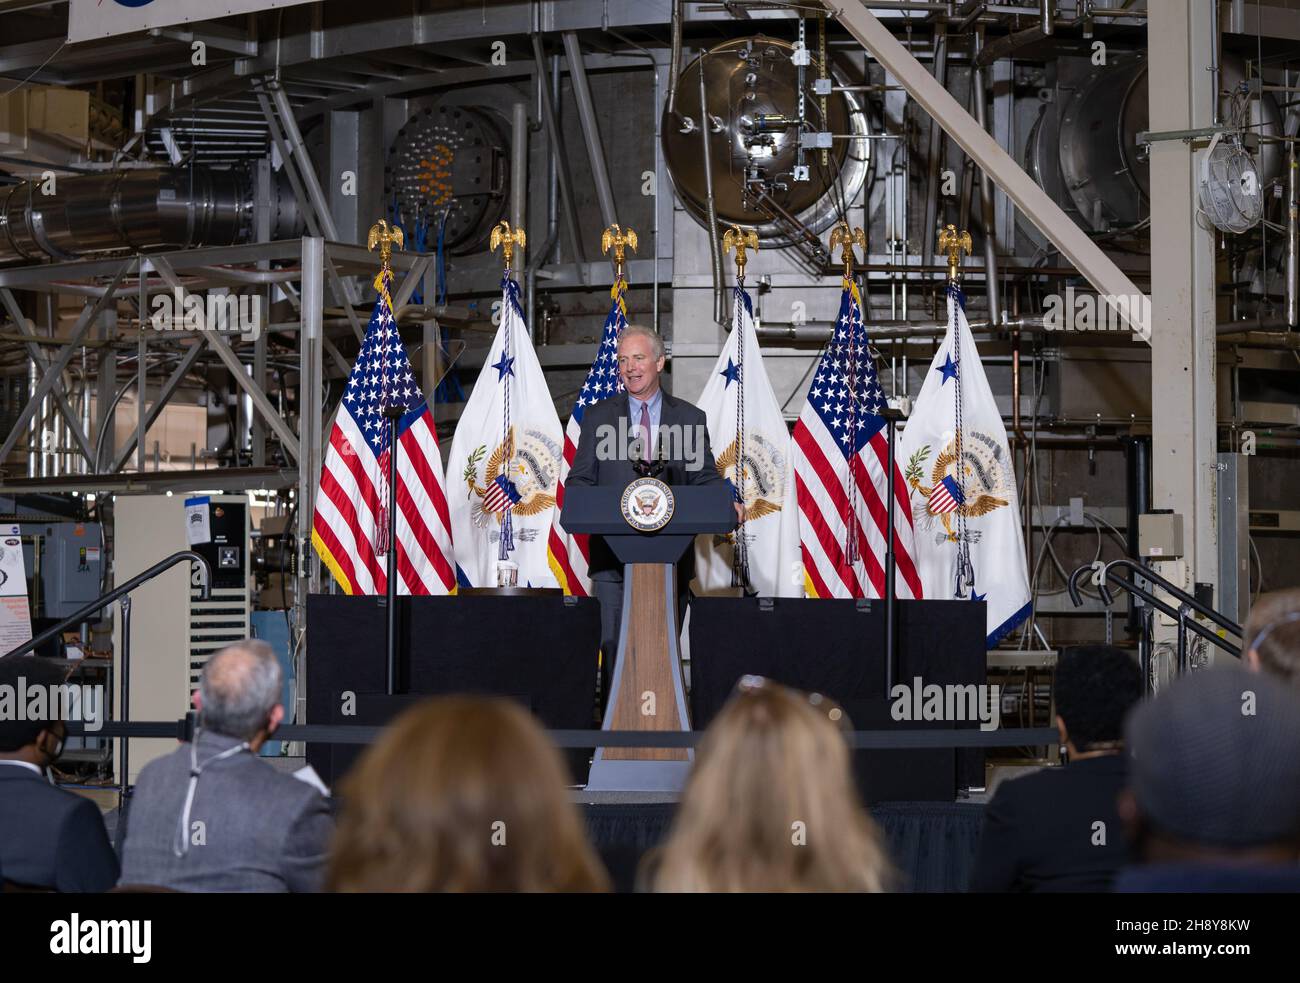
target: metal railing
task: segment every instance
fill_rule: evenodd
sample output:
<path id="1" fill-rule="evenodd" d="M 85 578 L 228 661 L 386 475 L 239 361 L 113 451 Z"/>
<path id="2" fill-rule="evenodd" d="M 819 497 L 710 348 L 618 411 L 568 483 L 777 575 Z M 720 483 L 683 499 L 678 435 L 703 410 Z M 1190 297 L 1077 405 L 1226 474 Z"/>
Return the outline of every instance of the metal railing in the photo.
<path id="1" fill-rule="evenodd" d="M 85 621 L 87 617 L 101 611 L 120 599 L 122 614 L 121 650 L 118 654 L 119 721 L 123 724 L 129 723 L 130 671 L 130 638 L 131 592 L 179 563 L 187 561 L 198 564 L 200 575 L 199 591 L 201 601 L 210 599 L 212 573 L 208 560 L 195 551 L 185 550 L 173 554 L 76 611 L 22 645 L 4 654 L 0 659 L 22 656 L 59 637 L 64 631 Z M 129 741 L 122 736 L 119 791 L 125 797 L 129 784 Z"/>
<path id="2" fill-rule="evenodd" d="M 845 732 L 845 739 L 853 749 L 897 750 L 945 748 L 998 748 L 1056 744 L 1060 736 L 1056 728 L 1008 728 L 989 731 L 973 727 L 968 729 L 924 728 L 901 730 L 869 730 Z M 706 731 L 609 731 L 593 729 L 547 729 L 547 737 L 557 747 L 567 749 L 606 747 L 635 748 L 694 748 L 703 740 Z M 326 744 L 369 745 L 387 729 L 385 725 L 349 724 L 285 724 L 277 728 L 270 737 L 279 740 Z M 69 735 L 105 736 L 111 738 L 167 738 L 185 741 L 192 739 L 195 727 L 195 714 L 177 720 L 103 723 L 98 730 L 92 731 L 79 724 L 69 724 Z"/>
<path id="3" fill-rule="evenodd" d="M 1115 559 L 1103 565 L 1094 580 L 1104 604 L 1109 608 L 1115 601 L 1109 585 L 1116 586 L 1139 598 L 1149 607 L 1174 619 L 1177 626 L 1176 665 L 1180 674 L 1187 670 L 1187 634 L 1189 630 L 1234 657 L 1241 658 L 1241 649 L 1192 616 L 1198 614 L 1237 638 L 1243 638 L 1242 627 L 1208 606 L 1136 560 L 1125 557 Z M 1079 586 L 1079 578 L 1098 570 L 1094 565 L 1083 564 L 1071 573 L 1067 586 L 1071 601 L 1077 608 L 1083 604 Z M 1131 569 L 1133 580 L 1117 575 L 1112 568 Z M 1147 656 L 1142 667 L 1146 679 L 1150 679 L 1150 660 Z M 1161 590 L 1174 601 L 1176 605 L 1159 597 L 1153 590 Z M 1149 590 L 1139 584 L 1139 580 L 1146 581 L 1153 589 Z"/>

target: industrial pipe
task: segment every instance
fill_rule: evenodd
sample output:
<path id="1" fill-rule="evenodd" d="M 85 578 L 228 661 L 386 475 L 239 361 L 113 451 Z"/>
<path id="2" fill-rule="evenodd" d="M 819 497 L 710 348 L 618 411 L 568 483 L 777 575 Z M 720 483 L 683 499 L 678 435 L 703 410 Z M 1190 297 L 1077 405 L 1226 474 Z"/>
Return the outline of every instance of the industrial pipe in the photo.
<path id="1" fill-rule="evenodd" d="M 947 331 L 949 326 L 947 322 L 874 321 L 869 323 L 868 329 L 871 340 L 935 337 L 942 335 Z M 811 324 L 772 326 L 767 322 L 757 327 L 757 334 L 760 339 L 823 343 L 831 339 L 836 329 L 833 324 L 822 326 Z M 969 321 L 969 328 L 974 333 L 998 333 L 1011 329 L 1017 331 L 1049 331 L 1042 316 L 1005 319 L 997 324 L 987 320 Z"/>
<path id="2" fill-rule="evenodd" d="M 700 129 L 703 152 L 703 165 L 706 182 L 707 214 L 709 223 L 710 253 L 714 300 L 714 322 L 720 325 L 724 323 L 722 280 L 722 259 L 716 205 L 714 193 L 711 144 L 711 128 L 708 123 L 708 116 L 704 54 L 700 55 L 699 66 Z"/>
<path id="3" fill-rule="evenodd" d="M 983 239 L 986 280 L 986 296 L 990 320 L 996 325 L 1000 318 L 1000 305 L 996 250 L 996 226 L 993 183 L 987 169 L 981 167 L 980 188 L 983 223 Z M 979 66 L 979 55 L 983 46 L 983 28 L 975 31 L 974 40 L 975 67 L 972 73 L 972 92 L 978 126 L 986 131 L 986 94 L 983 68 Z"/>
<path id="4" fill-rule="evenodd" d="M 543 119 L 547 130 L 548 150 L 554 166 L 564 207 L 564 225 L 571 255 L 570 261 L 581 265 L 586 263 L 581 237 L 567 156 L 563 151 L 563 140 L 557 117 L 556 101 L 553 91 L 548 91 L 544 85 L 541 90 L 543 109 Z M 535 65 L 538 75 L 545 75 L 545 58 L 540 36 L 535 33 L 532 38 Z"/>
<path id="5" fill-rule="evenodd" d="M 41 182 L 29 182 L 0 189 L 0 263 L 74 259 L 105 251 L 231 245 L 251 240 L 253 229 L 253 182 L 246 171 L 197 168 L 187 169 L 129 170 L 115 173 L 59 177 L 52 194 L 41 194 Z M 280 195 L 274 236 L 292 235 L 298 224 L 298 213 L 290 195 Z"/>
<path id="6" fill-rule="evenodd" d="M 924 222 L 921 232 L 923 262 L 929 263 L 937 253 L 937 226 L 939 177 L 943 130 L 937 121 L 931 119 L 927 150 L 927 177 Z M 934 44 L 935 54 L 933 66 L 934 77 L 942 86 L 947 84 L 947 64 L 948 38 L 944 23 L 937 20 L 934 30 Z"/>
<path id="7" fill-rule="evenodd" d="M 563 42 L 569 66 L 572 86 L 586 143 L 604 227 L 619 223 L 606 162 L 583 57 L 576 34 L 567 30 L 563 35 Z"/>
<path id="8" fill-rule="evenodd" d="M 671 19 L 671 47 L 669 71 L 669 88 L 667 98 L 667 111 L 671 114 L 679 115 L 676 108 L 676 96 L 679 76 L 681 71 L 682 39 L 683 34 L 682 25 L 682 0 L 673 0 Z"/>
<path id="9" fill-rule="evenodd" d="M 1286 318 L 1290 328 L 1300 327 L 1300 170 L 1297 159 L 1296 145 L 1293 141 L 1289 147 L 1288 174 L 1288 200 L 1286 271 L 1285 278 Z"/>

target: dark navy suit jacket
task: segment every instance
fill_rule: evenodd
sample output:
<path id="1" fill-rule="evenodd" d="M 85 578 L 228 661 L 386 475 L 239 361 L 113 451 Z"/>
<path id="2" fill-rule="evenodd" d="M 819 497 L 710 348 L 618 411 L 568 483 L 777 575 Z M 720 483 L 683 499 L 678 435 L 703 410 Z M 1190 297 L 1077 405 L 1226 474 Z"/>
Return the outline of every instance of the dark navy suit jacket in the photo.
<path id="1" fill-rule="evenodd" d="M 701 485 L 722 483 L 723 479 L 717 469 L 709 442 L 706 416 L 697 406 L 664 392 L 658 432 L 665 468 L 659 479 L 670 485 Z M 574 460 L 565 481 L 566 487 L 608 485 L 624 487 L 638 477 L 631 460 L 621 453 L 613 459 L 602 460 L 597 453 L 603 427 L 611 427 L 619 434 L 619 419 L 626 421 L 624 432 L 635 432 L 629 416 L 629 400 L 624 392 L 590 405 L 583 416 L 579 441 Z M 587 567 L 593 580 L 621 580 L 623 567 L 602 537 L 592 536 Z M 698 463 L 685 460 L 685 441 L 664 441 L 665 427 L 698 428 L 691 439 L 701 441 L 691 446 L 704 448 Z M 679 584 L 688 584 L 694 573 L 694 548 L 688 549 L 678 565 Z"/>
<path id="2" fill-rule="evenodd" d="M 0 763 L 0 877 L 9 882 L 31 888 L 53 889 L 62 892 L 104 892 L 114 887 L 118 880 L 119 866 L 98 807 L 92 801 L 49 784 L 43 776 L 21 766 Z"/>

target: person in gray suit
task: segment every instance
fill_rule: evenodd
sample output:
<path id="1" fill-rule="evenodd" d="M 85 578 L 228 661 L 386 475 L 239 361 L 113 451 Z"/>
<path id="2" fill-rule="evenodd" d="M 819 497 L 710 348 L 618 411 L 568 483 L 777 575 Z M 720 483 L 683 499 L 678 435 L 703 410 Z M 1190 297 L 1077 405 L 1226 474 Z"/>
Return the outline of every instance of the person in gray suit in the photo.
<path id="1" fill-rule="evenodd" d="M 194 702 L 199 715 L 193 742 L 147 765 L 141 772 L 127 815 L 127 833 L 123 847 L 121 885 L 147 884 L 188 892 L 313 892 L 321 889 L 333 823 L 326 800 L 315 788 L 260 761 L 256 753 L 283 720 L 281 671 L 272 649 L 265 642 L 252 640 L 233 644 L 216 653 L 205 666 Z"/>
<path id="2" fill-rule="evenodd" d="M 697 406 L 663 392 L 659 379 L 666 361 L 662 337 L 648 328 L 629 324 L 621 333 L 618 348 L 619 376 L 625 391 L 591 404 L 584 413 L 575 458 L 565 480 L 566 487 L 609 485 L 624 487 L 639 476 L 635 466 L 640 461 L 663 463 L 659 479 L 670 485 L 701 485 L 722 483 L 709 442 L 706 415 Z M 608 695 L 609 674 L 617 649 L 623 594 L 623 568 L 602 536 L 590 537 L 588 568 L 594 591 L 601 607 L 602 675 Z M 677 567 L 679 626 L 684 613 L 695 562 L 694 549 L 688 549 Z M 744 507 L 736 501 L 737 518 L 743 522 Z"/>

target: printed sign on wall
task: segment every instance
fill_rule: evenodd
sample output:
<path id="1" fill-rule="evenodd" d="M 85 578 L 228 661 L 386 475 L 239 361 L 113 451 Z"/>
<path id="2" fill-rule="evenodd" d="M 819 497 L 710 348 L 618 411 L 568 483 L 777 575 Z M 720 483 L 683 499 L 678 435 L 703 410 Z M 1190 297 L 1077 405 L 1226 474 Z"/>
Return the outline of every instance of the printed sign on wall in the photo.
<path id="1" fill-rule="evenodd" d="M 19 525 L 13 524 L 0 525 L 0 656 L 30 640 L 32 635 L 24 559 Z"/>
<path id="2" fill-rule="evenodd" d="M 215 4 L 207 0 L 70 0 L 68 42 L 73 43 L 151 29 L 303 4 L 313 0 L 220 0 Z"/>

